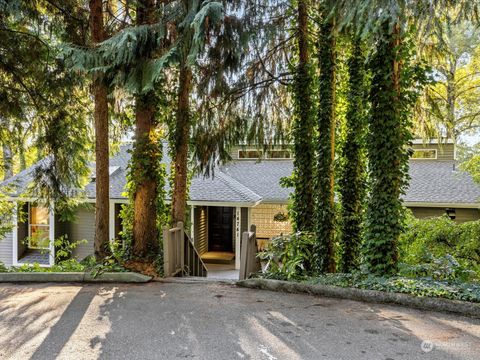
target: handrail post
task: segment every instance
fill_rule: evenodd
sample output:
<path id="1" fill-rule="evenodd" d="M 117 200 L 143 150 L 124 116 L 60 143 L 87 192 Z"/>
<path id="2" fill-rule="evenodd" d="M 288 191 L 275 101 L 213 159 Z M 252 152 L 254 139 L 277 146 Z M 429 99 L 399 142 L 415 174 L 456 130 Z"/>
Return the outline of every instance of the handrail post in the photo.
<path id="1" fill-rule="evenodd" d="M 182 275 L 185 269 L 185 239 L 184 226 L 183 222 L 179 222 L 178 221 L 177 226 L 180 230 L 178 232 L 179 238 L 178 240 L 180 244 L 180 268 L 182 273 Z"/>
<path id="2" fill-rule="evenodd" d="M 168 227 L 164 227 L 163 230 L 163 240 L 164 260 L 164 275 L 168 278 L 171 274 L 171 268 L 170 270 L 171 264 L 171 251 L 169 239 L 169 235 L 170 235 Z"/>

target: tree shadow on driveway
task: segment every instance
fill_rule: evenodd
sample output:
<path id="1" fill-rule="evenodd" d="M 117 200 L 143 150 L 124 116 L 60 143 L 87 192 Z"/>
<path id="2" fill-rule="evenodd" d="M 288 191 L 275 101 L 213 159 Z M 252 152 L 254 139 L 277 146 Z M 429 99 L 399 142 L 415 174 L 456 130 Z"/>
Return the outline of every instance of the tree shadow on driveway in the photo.
<path id="1" fill-rule="evenodd" d="M 100 314 L 110 322 L 110 329 L 105 335 L 92 338 L 89 344 L 99 350 L 99 359 L 133 358 L 150 359 L 194 358 L 203 359 L 370 359 L 475 359 L 471 351 L 459 351 L 437 348 L 430 352 L 423 351 L 420 344 L 432 334 L 450 334 L 451 328 L 434 321 L 438 317 L 445 319 L 457 319 L 452 315 L 424 312 L 406 308 L 294 294 L 287 294 L 237 288 L 231 285 L 210 283 L 200 284 L 173 284 L 151 283 L 143 286 L 133 285 L 118 286 L 112 297 L 101 305 Z M 470 335 L 461 340 L 466 344 L 477 339 Z M 473 326 L 480 326 L 480 321 L 472 320 Z"/>
<path id="2" fill-rule="evenodd" d="M 44 359 L 57 358 L 66 344 L 67 344 L 84 317 L 92 301 L 97 294 L 96 288 L 83 285 L 68 305 L 66 309 L 62 312 L 61 316 L 58 320 L 50 329 L 49 333 L 32 355 L 31 360 L 37 359 L 40 360 Z"/>

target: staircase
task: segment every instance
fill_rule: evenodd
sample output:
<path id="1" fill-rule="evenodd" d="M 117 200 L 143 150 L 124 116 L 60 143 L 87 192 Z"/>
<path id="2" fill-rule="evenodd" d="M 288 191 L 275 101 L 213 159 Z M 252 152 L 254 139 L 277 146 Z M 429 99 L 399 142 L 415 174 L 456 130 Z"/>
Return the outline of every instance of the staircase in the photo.
<path id="1" fill-rule="evenodd" d="M 183 223 L 179 222 L 176 227 L 171 229 L 165 228 L 163 232 L 164 252 L 164 273 L 165 277 L 182 276 L 207 277 L 207 269 L 192 241 L 189 236 L 185 233 Z"/>

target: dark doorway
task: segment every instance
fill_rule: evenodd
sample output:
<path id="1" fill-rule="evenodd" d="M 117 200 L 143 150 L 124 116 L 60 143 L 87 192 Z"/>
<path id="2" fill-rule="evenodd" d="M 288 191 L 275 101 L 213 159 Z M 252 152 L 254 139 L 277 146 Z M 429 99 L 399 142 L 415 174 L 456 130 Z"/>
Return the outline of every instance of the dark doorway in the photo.
<path id="1" fill-rule="evenodd" d="M 216 251 L 229 252 L 233 251 L 233 208 L 227 207 L 209 207 L 209 240 L 208 251 Z"/>

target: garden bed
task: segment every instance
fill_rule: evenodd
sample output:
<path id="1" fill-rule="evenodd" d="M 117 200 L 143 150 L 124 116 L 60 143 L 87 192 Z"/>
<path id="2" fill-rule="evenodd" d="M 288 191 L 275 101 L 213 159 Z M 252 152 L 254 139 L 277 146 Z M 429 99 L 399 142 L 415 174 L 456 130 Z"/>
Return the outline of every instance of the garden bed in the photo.
<path id="1" fill-rule="evenodd" d="M 404 279 L 409 285 L 402 285 L 398 278 L 383 279 L 383 284 L 379 277 L 376 281 L 371 278 L 368 282 L 350 281 L 335 275 L 328 275 L 322 277 L 309 279 L 301 282 L 256 278 L 236 282 L 239 286 L 276 291 L 295 293 L 306 293 L 315 295 L 370 302 L 395 304 L 419 309 L 454 313 L 472 317 L 480 318 L 480 286 L 476 284 L 470 284 L 442 286 L 438 283 L 436 290 L 417 279 Z M 418 282 L 416 286 L 410 281 Z"/>

